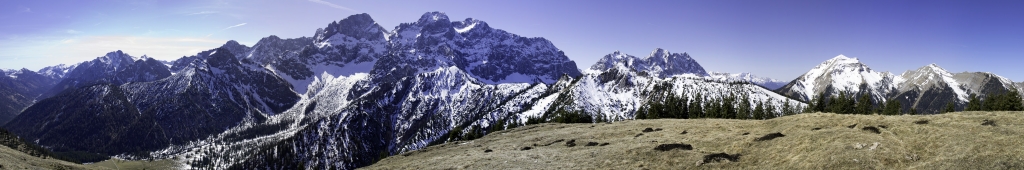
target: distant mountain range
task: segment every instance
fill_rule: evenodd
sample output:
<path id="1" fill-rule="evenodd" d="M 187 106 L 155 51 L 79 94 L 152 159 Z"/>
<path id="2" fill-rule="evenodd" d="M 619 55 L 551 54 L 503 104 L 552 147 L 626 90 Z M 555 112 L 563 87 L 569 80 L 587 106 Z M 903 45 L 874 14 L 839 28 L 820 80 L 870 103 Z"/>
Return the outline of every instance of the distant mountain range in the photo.
<path id="1" fill-rule="evenodd" d="M 858 60 L 840 55 L 817 66 L 795 80 L 783 81 L 742 73 L 707 72 L 691 55 L 658 48 L 643 58 L 615 51 L 582 70 L 551 42 L 543 38 L 528 38 L 490 27 L 486 22 L 470 18 L 452 21 L 443 12 L 427 12 L 414 22 L 401 24 L 390 30 L 381 27 L 367 14 L 352 15 L 316 30 L 314 36 L 295 38 L 266 37 L 250 47 L 231 40 L 220 47 L 170 61 L 159 61 L 146 56 L 135 57 L 119 50 L 79 64 L 50 66 L 39 70 L 0 70 L 0 122 L 13 133 L 59 153 L 82 153 L 95 156 L 115 156 L 126 159 L 153 158 L 176 158 L 186 168 L 242 169 L 357 168 L 371 164 L 383 156 L 398 154 L 449 141 L 453 135 L 479 134 L 524 124 L 532 120 L 554 120 L 566 112 L 579 113 L 590 120 L 611 121 L 633 119 L 667 96 L 680 96 L 688 101 L 719 102 L 728 98 L 744 98 L 776 108 L 802 108 L 821 95 L 869 94 L 874 102 L 899 101 L 905 109 L 915 108 L 923 113 L 936 113 L 952 100 L 962 109 L 968 97 L 1002 93 L 1024 86 L 990 73 L 950 73 L 933 64 L 898 75 L 872 70 Z M 770 114 L 783 115 L 782 110 Z"/>
<path id="2" fill-rule="evenodd" d="M 954 103 L 957 110 L 961 110 L 966 106 L 969 97 L 973 95 L 984 98 L 992 94 L 999 94 L 1011 91 L 1021 92 L 1021 83 L 1015 83 L 1006 78 L 988 72 L 973 72 L 951 73 L 935 64 L 926 65 L 915 70 L 909 70 L 898 76 L 888 72 L 876 72 L 855 58 L 840 55 L 822 63 L 806 73 L 777 90 L 781 94 L 794 97 L 806 102 L 813 100 L 820 95 L 835 96 L 841 93 L 857 96 L 867 93 L 871 96 L 872 103 L 878 104 L 882 102 L 895 100 L 901 103 L 903 112 L 908 112 L 913 108 L 922 113 L 938 113 L 950 102 Z"/>

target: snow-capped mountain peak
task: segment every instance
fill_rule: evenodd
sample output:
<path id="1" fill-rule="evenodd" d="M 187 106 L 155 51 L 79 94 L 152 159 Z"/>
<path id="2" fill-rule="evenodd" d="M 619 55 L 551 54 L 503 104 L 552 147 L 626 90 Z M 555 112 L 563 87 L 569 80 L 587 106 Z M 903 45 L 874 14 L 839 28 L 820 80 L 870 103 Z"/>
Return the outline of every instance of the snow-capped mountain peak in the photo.
<path id="1" fill-rule="evenodd" d="M 119 50 L 116 51 L 107 53 L 103 56 L 96 58 L 93 62 L 101 63 L 106 65 L 112 67 L 113 71 L 121 70 L 123 66 L 129 65 L 133 62 L 139 58 L 134 57 Z"/>
<path id="2" fill-rule="evenodd" d="M 842 54 L 841 54 L 827 61 L 831 61 L 831 63 L 836 63 L 840 64 L 849 63 L 860 63 L 859 59 L 858 58 L 854 58 L 848 57 Z"/>
<path id="3" fill-rule="evenodd" d="M 906 81 L 899 85 L 901 91 L 917 90 L 922 91 L 934 88 L 941 88 L 945 89 L 947 87 L 952 89 L 958 100 L 962 102 L 966 102 L 969 95 L 959 83 L 953 78 L 953 74 L 942 68 L 933 62 L 932 64 L 921 67 L 916 70 L 908 71 L 901 74 L 902 79 Z"/>
<path id="4" fill-rule="evenodd" d="M 818 65 L 789 84 L 779 89 L 781 93 L 800 98 L 808 102 L 820 93 L 836 94 L 843 92 L 850 94 L 858 93 L 866 89 L 876 101 L 882 101 L 886 99 L 885 95 L 896 89 L 896 85 L 903 80 L 888 72 L 877 72 L 872 70 L 866 65 L 860 62 L 859 59 L 848 57 L 844 55 L 838 55 Z M 862 84 L 867 86 L 862 88 Z"/>
<path id="5" fill-rule="evenodd" d="M 602 72 L 614 68 L 622 67 L 639 72 L 647 72 L 647 74 L 654 75 L 663 78 L 670 77 L 675 75 L 690 74 L 698 76 L 708 76 L 709 74 L 693 59 L 686 53 L 672 53 L 667 50 L 657 48 L 646 57 L 642 59 L 631 55 L 616 51 L 605 56 L 596 63 L 590 67 L 590 72 Z"/>
<path id="6" fill-rule="evenodd" d="M 670 52 L 661 48 L 656 48 L 654 51 L 653 50 L 649 56 L 649 57 L 653 58 L 654 57 L 666 58 L 669 56 Z"/>

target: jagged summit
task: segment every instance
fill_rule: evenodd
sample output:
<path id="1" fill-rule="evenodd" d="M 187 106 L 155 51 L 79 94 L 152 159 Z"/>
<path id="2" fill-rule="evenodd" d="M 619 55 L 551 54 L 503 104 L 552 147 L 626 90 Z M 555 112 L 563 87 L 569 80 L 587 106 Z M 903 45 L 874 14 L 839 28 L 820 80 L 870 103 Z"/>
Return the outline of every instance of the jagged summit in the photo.
<path id="1" fill-rule="evenodd" d="M 118 51 L 109 52 L 103 56 L 97 58 L 92 61 L 96 62 L 103 63 L 110 65 L 108 66 L 112 66 L 115 70 L 120 68 L 124 64 L 129 64 L 133 61 L 137 59 L 137 58 L 121 51 L 122 50 L 116 50 Z"/>
<path id="2" fill-rule="evenodd" d="M 666 57 L 671 54 L 670 53 L 669 51 L 661 48 L 656 48 L 654 51 L 653 50 L 649 56 L 650 57 Z M 685 52 L 684 53 L 685 55 Z"/>
<path id="3" fill-rule="evenodd" d="M 447 15 L 443 12 L 437 11 L 433 11 L 435 12 L 428 12 L 422 15 L 421 16 L 419 20 L 416 22 L 421 23 L 428 23 L 437 21 L 441 21 L 448 22 L 449 19 Z"/>
<path id="4" fill-rule="evenodd" d="M 709 74 L 693 59 L 686 53 L 672 53 L 667 50 L 656 48 L 650 55 L 642 59 L 638 57 L 627 54 L 617 51 L 611 53 L 603 57 L 595 64 L 590 67 L 591 72 L 601 72 L 618 67 L 631 69 L 639 72 L 643 72 L 663 78 L 670 77 L 675 75 L 690 74 L 698 76 L 708 76 Z"/>
<path id="5" fill-rule="evenodd" d="M 447 16 L 442 12 L 427 12 L 417 22 L 409 23 L 403 23 L 396 27 L 388 39 L 390 43 L 389 49 L 393 55 L 387 55 L 383 61 L 388 64 L 377 63 L 371 76 L 402 76 L 434 71 L 448 67 L 455 67 L 486 84 L 515 83 L 533 83 L 538 82 L 553 83 L 563 74 L 577 76 L 581 74 L 573 61 L 549 41 L 543 38 L 527 38 L 498 29 L 492 29 L 484 21 L 470 18 L 461 21 L 449 22 Z"/>
<path id="6" fill-rule="evenodd" d="M 322 43 L 327 42 L 336 45 L 340 43 L 356 41 L 367 41 L 384 40 L 386 32 L 383 27 L 379 26 L 372 18 L 369 14 L 363 13 L 361 14 L 351 15 L 341 20 L 332 22 L 325 27 L 317 30 L 317 31 L 314 37 L 316 43 Z"/>

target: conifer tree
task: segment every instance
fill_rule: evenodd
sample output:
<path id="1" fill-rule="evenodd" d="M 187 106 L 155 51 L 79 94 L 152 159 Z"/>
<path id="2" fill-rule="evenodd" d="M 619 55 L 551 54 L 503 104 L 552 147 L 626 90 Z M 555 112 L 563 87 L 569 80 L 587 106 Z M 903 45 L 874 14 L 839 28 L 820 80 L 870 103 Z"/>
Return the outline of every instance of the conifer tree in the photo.
<path id="1" fill-rule="evenodd" d="M 855 95 L 846 95 L 846 93 L 841 91 L 838 103 L 839 104 L 838 109 L 840 109 L 836 112 L 840 113 L 845 114 L 852 114 L 854 111 L 855 104 L 854 103 L 853 96 Z"/>
<path id="2" fill-rule="evenodd" d="M 745 95 L 743 95 L 743 97 L 740 102 L 738 109 L 738 118 L 741 119 L 750 119 L 751 117 L 751 104 L 749 96 Z"/>
<path id="3" fill-rule="evenodd" d="M 873 103 L 869 94 L 870 93 L 863 93 L 857 102 L 856 110 L 856 114 L 869 114 L 873 111 L 871 110 Z"/>
<path id="4" fill-rule="evenodd" d="M 880 102 L 877 107 L 874 107 L 873 111 L 875 114 L 884 115 L 883 110 L 884 112 L 884 109 L 888 103 L 886 100 L 884 100 Z"/>
<path id="5" fill-rule="evenodd" d="M 754 119 L 760 120 L 764 119 L 765 111 L 763 103 L 760 101 L 759 100 L 756 106 L 753 111 L 753 115 Z"/>
<path id="6" fill-rule="evenodd" d="M 810 113 L 815 112 L 816 105 L 815 104 L 817 103 L 817 99 L 813 99 L 812 101 L 809 101 L 807 107 L 806 107 L 801 111 L 804 113 Z"/>
<path id="7" fill-rule="evenodd" d="M 955 106 L 953 101 L 949 101 L 951 102 L 948 102 L 943 113 L 946 113 L 955 112 Z"/>
<path id="8" fill-rule="evenodd" d="M 815 107 L 814 111 L 819 112 L 830 112 L 830 110 L 825 110 L 828 109 L 827 104 L 828 104 L 826 100 L 826 99 L 830 99 L 833 97 L 829 96 L 826 96 L 823 91 L 822 94 L 821 92 L 817 97 L 819 98 L 815 101 L 818 102 L 815 104 L 816 108 Z"/>
<path id="9" fill-rule="evenodd" d="M 785 100 L 782 107 L 782 115 L 786 116 L 795 114 L 795 112 L 790 104 L 789 100 Z"/>
<path id="10" fill-rule="evenodd" d="M 706 101 L 704 101 L 704 107 L 703 105 L 704 111 L 703 110 L 704 116 L 701 117 L 710 118 L 715 118 L 715 114 L 716 112 L 713 102 L 714 104 L 714 99 L 712 98 L 710 98 Z"/>
<path id="11" fill-rule="evenodd" d="M 777 113 L 775 107 L 772 103 L 771 99 L 769 99 L 766 103 L 765 110 L 765 114 L 764 118 L 767 119 L 771 119 L 777 117 Z"/>
<path id="12" fill-rule="evenodd" d="M 689 105 L 690 106 L 689 113 L 691 118 L 704 118 L 703 113 L 702 103 L 703 98 L 700 93 L 696 93 L 694 97 Z"/>
<path id="13" fill-rule="evenodd" d="M 711 102 L 713 109 L 714 107 L 714 118 L 723 118 L 724 112 L 722 98 L 718 98 L 714 99 L 712 103 Z"/>
<path id="14" fill-rule="evenodd" d="M 681 117 L 678 118 L 689 118 L 688 115 L 689 115 L 688 112 L 687 99 L 685 95 L 681 95 L 680 99 L 676 101 L 676 105 L 677 104 L 679 109 L 677 113 L 676 114 Z"/>
<path id="15" fill-rule="evenodd" d="M 660 114 L 661 109 L 660 105 L 662 105 L 660 103 L 655 101 L 656 100 L 651 100 L 649 106 L 648 105 L 648 110 L 647 112 L 642 118 L 643 119 L 658 119 Z M 641 119 L 639 116 L 638 119 Z"/>
<path id="16" fill-rule="evenodd" d="M 730 119 L 736 119 L 737 117 L 737 111 L 735 105 L 736 101 L 736 97 L 734 93 L 730 93 L 730 94 L 723 102 L 725 113 L 725 118 Z"/>
<path id="17" fill-rule="evenodd" d="M 980 111 L 981 109 L 981 102 L 979 98 L 975 94 L 971 94 L 966 108 L 965 107 L 965 111 Z"/>
<path id="18" fill-rule="evenodd" d="M 1015 90 L 1008 92 L 1007 98 L 1008 102 L 1007 102 L 1009 106 L 1008 106 L 1007 110 L 1012 111 L 1024 111 L 1024 98 L 1021 96 L 1019 91 Z"/>
<path id="19" fill-rule="evenodd" d="M 995 110 L 996 104 L 998 100 L 992 98 L 997 98 L 997 96 L 991 93 L 984 97 L 986 98 L 981 99 L 981 110 L 984 111 L 991 111 Z"/>
<path id="20" fill-rule="evenodd" d="M 661 109 L 659 117 L 662 118 L 676 118 L 675 114 L 676 110 L 676 106 L 674 105 L 675 99 L 670 89 L 664 96 L 663 108 Z"/>
<path id="21" fill-rule="evenodd" d="M 838 98 L 834 96 L 830 96 L 829 99 L 828 104 L 827 102 L 828 107 L 826 107 L 826 112 L 830 112 L 840 114 L 841 109 L 837 109 L 840 107 L 841 107 L 839 103 L 839 98 Z"/>
<path id="22" fill-rule="evenodd" d="M 883 112 L 883 115 L 899 115 L 901 109 L 900 102 L 898 101 L 891 100 L 887 102 Z"/>

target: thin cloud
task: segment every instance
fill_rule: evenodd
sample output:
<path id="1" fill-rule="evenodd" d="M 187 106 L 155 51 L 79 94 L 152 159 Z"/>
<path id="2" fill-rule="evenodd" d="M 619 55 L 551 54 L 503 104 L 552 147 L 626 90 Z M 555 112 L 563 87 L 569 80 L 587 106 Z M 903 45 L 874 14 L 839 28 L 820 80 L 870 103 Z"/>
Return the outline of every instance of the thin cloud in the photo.
<path id="1" fill-rule="evenodd" d="M 202 12 L 198 12 L 187 14 L 188 15 L 200 15 L 213 14 L 220 13 L 217 11 L 200 11 Z"/>
<path id="2" fill-rule="evenodd" d="M 248 23 L 242 23 L 240 24 L 239 24 L 225 28 L 220 31 L 222 31 L 237 27 L 243 26 L 247 24 Z"/>
<path id="3" fill-rule="evenodd" d="M 32 12 L 31 8 L 21 6 L 23 7 L 20 8 L 22 8 L 21 12 L 27 12 L 25 13 Z"/>
<path id="4" fill-rule="evenodd" d="M 211 33 L 205 36 L 206 37 L 208 38 L 217 33 L 225 31 L 229 29 L 230 29 L 242 26 L 247 25 L 247 23 L 242 23 L 240 24 L 239 24 L 227 27 L 215 33 Z"/>
<path id="5" fill-rule="evenodd" d="M 78 34 L 83 32 L 71 29 L 69 29 L 65 31 L 66 33 L 71 34 Z"/>
<path id="6" fill-rule="evenodd" d="M 311 2 L 317 3 L 329 6 L 330 7 L 345 10 L 352 12 L 356 12 L 356 11 L 350 8 L 349 8 L 339 5 L 329 2 L 321 0 L 308 0 Z"/>

